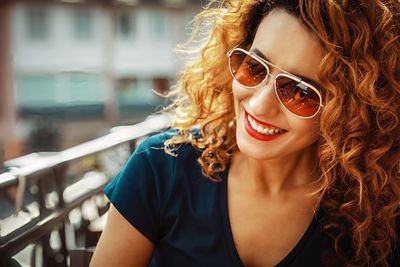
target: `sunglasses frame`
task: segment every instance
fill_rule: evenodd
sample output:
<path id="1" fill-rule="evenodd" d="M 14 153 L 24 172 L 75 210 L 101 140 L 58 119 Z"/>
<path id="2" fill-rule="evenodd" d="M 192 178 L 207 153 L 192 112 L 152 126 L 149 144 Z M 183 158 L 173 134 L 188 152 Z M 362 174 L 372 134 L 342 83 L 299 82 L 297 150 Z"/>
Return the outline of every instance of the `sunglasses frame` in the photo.
<path id="1" fill-rule="evenodd" d="M 275 80 L 274 84 L 275 94 L 278 100 L 283 107 L 290 113 L 295 116 L 299 118 L 306 119 L 310 119 L 314 117 L 319 113 L 323 106 L 322 101 L 322 96 L 318 89 L 317 89 L 312 85 L 304 81 L 299 77 L 288 72 L 260 57 L 254 53 L 238 47 L 235 47 L 227 53 L 229 64 L 229 69 L 232 76 L 240 85 L 244 87 L 249 89 L 253 89 L 258 87 L 264 83 L 268 81 L 268 76 L 272 76 Z M 303 86 L 310 88 L 318 94 L 320 102 L 318 110 L 311 116 L 304 116 L 298 115 L 289 110 L 283 103 L 278 94 L 277 89 L 277 77 L 285 77 L 295 81 L 299 83 Z M 253 86 L 248 86 L 244 85 L 239 81 L 236 78 L 233 72 L 231 65 L 231 55 L 236 51 L 240 51 L 262 64 L 267 70 L 267 74 L 263 80 L 257 85 Z M 271 71 L 269 65 L 278 70 L 282 72 L 275 76 L 271 74 Z"/>

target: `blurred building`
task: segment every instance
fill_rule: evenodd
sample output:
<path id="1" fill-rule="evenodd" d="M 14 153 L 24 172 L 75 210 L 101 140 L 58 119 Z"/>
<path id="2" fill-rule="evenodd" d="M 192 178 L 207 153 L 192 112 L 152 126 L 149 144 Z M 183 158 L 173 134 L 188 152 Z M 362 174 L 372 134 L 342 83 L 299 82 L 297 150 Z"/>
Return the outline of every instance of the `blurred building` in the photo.
<path id="1" fill-rule="evenodd" d="M 3 69 L 8 69 L 11 74 L 12 80 L 1 88 L 4 92 L 12 92 L 13 98 L 1 98 L 0 104 L 15 110 L 15 114 L 7 117 L 15 118 L 7 123 L 16 127 L 15 133 L 26 146 L 21 153 L 49 150 L 58 150 L 85 141 L 101 134 L 113 125 L 139 122 L 165 101 L 151 91 L 165 92 L 175 83 L 182 65 L 173 51 L 177 43 L 184 42 L 190 34 L 187 25 L 201 8 L 199 0 L 127 0 L 123 1 L 101 0 L 9 1 L 1 7 L 8 16 L 2 18 L 2 22 L 7 22 L 1 31 L 10 35 L 2 37 L 4 41 L 9 43 L 9 61 L 3 59 Z"/>

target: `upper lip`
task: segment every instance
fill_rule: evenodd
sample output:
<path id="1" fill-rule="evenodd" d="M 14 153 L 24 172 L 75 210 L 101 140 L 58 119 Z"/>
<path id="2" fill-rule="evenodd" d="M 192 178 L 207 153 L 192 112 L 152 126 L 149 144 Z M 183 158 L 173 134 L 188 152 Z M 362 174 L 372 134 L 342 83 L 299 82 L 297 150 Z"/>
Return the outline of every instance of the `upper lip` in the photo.
<path id="1" fill-rule="evenodd" d="M 282 128 L 278 126 L 275 126 L 275 125 L 264 122 L 263 122 L 259 120 L 253 116 L 248 112 L 245 109 L 245 113 L 246 117 L 247 115 L 249 116 L 259 124 L 270 128 L 272 127 L 273 128 L 285 130 L 285 129 Z"/>

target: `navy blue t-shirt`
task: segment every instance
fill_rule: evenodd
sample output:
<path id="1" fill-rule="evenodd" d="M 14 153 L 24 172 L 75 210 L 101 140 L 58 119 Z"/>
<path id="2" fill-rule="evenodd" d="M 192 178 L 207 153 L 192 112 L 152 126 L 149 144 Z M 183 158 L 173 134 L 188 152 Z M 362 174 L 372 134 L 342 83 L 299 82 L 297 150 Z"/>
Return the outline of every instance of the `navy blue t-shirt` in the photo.
<path id="1" fill-rule="evenodd" d="M 221 174 L 222 182 L 218 183 L 211 181 L 202 175 L 197 159 L 202 153 L 190 144 L 181 144 L 176 151 L 177 157 L 164 153 L 164 141 L 168 139 L 175 133 L 172 129 L 163 133 L 152 136 L 141 143 L 132 155 L 124 167 L 104 189 L 104 193 L 116 208 L 126 219 L 131 224 L 155 245 L 149 266 L 153 267 L 170 266 L 213 266 L 217 267 L 226 266 L 240 267 L 244 266 L 235 247 L 230 226 L 227 203 L 227 173 L 229 168 Z M 281 267 L 288 266 L 293 267 L 316 266 L 337 267 L 342 266 L 334 252 L 331 239 L 322 231 L 321 220 L 323 212 L 320 207 L 301 239 L 289 253 L 277 266 Z"/>

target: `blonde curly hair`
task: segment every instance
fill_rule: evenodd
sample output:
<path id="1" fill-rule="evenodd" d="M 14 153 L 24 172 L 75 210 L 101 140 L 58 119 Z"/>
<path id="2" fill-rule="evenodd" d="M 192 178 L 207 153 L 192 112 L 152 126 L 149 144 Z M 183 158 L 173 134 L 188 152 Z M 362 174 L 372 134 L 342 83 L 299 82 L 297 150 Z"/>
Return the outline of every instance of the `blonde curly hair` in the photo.
<path id="1" fill-rule="evenodd" d="M 333 0 L 278 0 L 274 1 L 229 0 L 220 2 L 212 1 L 196 17 L 192 40 L 208 29 L 208 38 L 195 50 L 199 56 L 185 68 L 175 90 L 173 103 L 169 108 L 174 114 L 173 126 L 179 129 L 179 133 L 165 143 L 167 153 L 174 153 L 174 144 L 188 142 L 203 151 L 199 161 L 203 174 L 213 181 L 220 181 L 219 174 L 227 168 L 232 152 L 236 151 L 235 120 L 230 74 L 226 54 L 229 50 L 238 45 L 251 45 L 258 25 L 263 17 L 273 9 L 280 8 L 297 17 L 312 32 L 317 36 L 326 53 L 319 67 L 319 78 L 324 87 L 324 107 L 320 115 L 319 127 L 318 154 L 319 165 L 322 175 L 319 181 L 319 188 L 315 193 L 320 194 L 327 217 L 325 228 L 335 240 L 335 250 L 347 260 L 349 266 L 388 266 L 392 250 L 399 245 L 396 236 L 395 218 L 399 216 L 400 190 L 400 52 L 400 1 L 357 0 L 353 1 Z M 340 245 L 346 238 L 350 240 L 354 253 L 344 252 Z M 200 128 L 201 135 L 196 137 L 191 129 L 194 125 Z"/>

